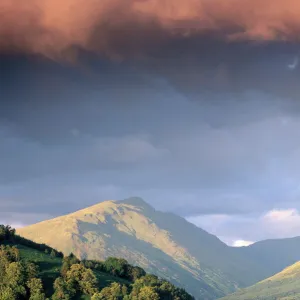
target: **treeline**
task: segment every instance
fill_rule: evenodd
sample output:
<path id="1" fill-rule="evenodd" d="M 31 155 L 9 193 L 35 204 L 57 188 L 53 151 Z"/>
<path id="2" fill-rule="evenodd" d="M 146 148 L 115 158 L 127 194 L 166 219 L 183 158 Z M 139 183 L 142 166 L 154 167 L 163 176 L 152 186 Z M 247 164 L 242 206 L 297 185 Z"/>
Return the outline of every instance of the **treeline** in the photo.
<path id="1" fill-rule="evenodd" d="M 36 250 L 45 252 L 46 254 L 50 254 L 52 255 L 50 256 L 63 258 L 63 253 L 56 250 L 49 246 L 45 244 L 42 244 L 36 243 L 32 241 L 17 235 L 15 229 L 8 225 L 7 226 L 3 225 L 0 225 L 0 244 L 3 243 L 9 243 L 22 245 Z"/>
<path id="2" fill-rule="evenodd" d="M 132 282 L 146 275 L 146 272 L 141 268 L 137 266 L 133 266 L 128 263 L 125 259 L 113 257 L 109 257 L 105 261 L 87 260 L 83 260 L 82 262 L 85 267 L 102 272 L 108 273 L 114 276 L 120 277 Z"/>
<path id="3" fill-rule="evenodd" d="M 54 282 L 55 292 L 53 300 L 66 299 L 71 299 L 81 293 L 92 296 L 91 300 L 120 300 L 118 299 L 131 300 L 191 300 L 194 298 L 183 289 L 176 287 L 168 281 L 161 279 L 154 275 L 147 274 L 142 268 L 130 265 L 125 259 L 110 257 L 104 261 L 88 260 L 81 261 L 72 254 L 64 258 L 61 270 L 61 276 Z M 104 272 L 120 278 L 126 279 L 132 283 L 128 285 L 121 284 L 118 282 L 114 282 L 109 286 L 97 291 L 98 282 L 94 271 Z M 60 299 L 58 295 L 65 295 Z"/>
<path id="4" fill-rule="evenodd" d="M 42 282 L 40 278 L 38 278 L 38 269 L 36 265 L 32 263 L 26 262 L 20 260 L 19 250 L 15 247 L 0 245 L 0 300 L 28 299 L 33 300 L 45 300 L 45 295 L 43 291 L 43 287 Z"/>
<path id="5" fill-rule="evenodd" d="M 12 300 L 16 299 L 33 300 L 46 300 L 43 284 L 43 277 L 34 263 L 20 259 L 20 252 L 13 244 L 20 244 L 36 250 L 44 252 L 51 256 L 62 257 L 62 263 L 59 276 L 55 280 L 53 285 L 54 291 L 48 300 L 69 300 L 78 299 L 83 295 L 89 296 L 90 300 L 161 300 L 190 300 L 195 299 L 183 289 L 176 287 L 168 281 L 160 279 L 156 276 L 148 274 L 140 267 L 130 265 L 125 259 L 110 257 L 104 261 L 88 260 L 81 261 L 73 254 L 64 257 L 62 253 L 44 244 L 38 244 L 16 235 L 14 229 L 9 226 L 0 225 L 0 268 L 0 300 Z M 116 281 L 104 288 L 99 288 L 104 285 L 97 280 L 97 272 L 107 273 L 116 277 Z M 128 284 L 122 284 L 118 282 L 117 278 L 122 278 L 128 281 Z"/>
<path id="6" fill-rule="evenodd" d="M 177 288 L 169 282 L 160 279 L 156 276 L 147 274 L 134 282 L 133 284 L 128 287 L 119 283 L 115 282 L 110 285 L 110 286 L 103 289 L 98 293 L 94 294 L 91 299 L 94 300 L 117 300 L 121 299 L 128 300 L 161 300 L 159 299 L 168 300 L 190 300 L 194 298 L 191 296 L 182 289 Z"/>

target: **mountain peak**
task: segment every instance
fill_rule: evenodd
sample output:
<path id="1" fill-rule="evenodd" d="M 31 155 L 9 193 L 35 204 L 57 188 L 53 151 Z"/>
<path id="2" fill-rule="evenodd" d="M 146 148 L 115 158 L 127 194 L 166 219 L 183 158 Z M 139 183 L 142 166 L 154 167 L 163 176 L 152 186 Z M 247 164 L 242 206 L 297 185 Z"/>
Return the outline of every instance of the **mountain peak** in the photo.
<path id="1" fill-rule="evenodd" d="M 151 210 L 155 209 L 149 204 L 141 198 L 139 197 L 131 197 L 126 199 L 118 201 L 118 203 L 131 205 L 142 208 L 146 209 L 153 209 Z"/>
<path id="2" fill-rule="evenodd" d="M 233 249 L 227 246 L 216 237 L 188 222 L 183 218 L 170 213 L 161 212 L 155 209 L 140 197 L 131 197 L 123 200 L 108 200 L 70 214 L 19 229 L 16 233 L 39 243 L 48 244 L 67 255 L 73 253 L 80 258 L 102 260 L 108 257 L 122 257 L 132 264 L 138 265 L 147 271 L 160 277 L 168 279 L 184 287 L 191 293 L 195 295 L 200 295 L 198 299 L 207 299 L 212 300 L 234 291 L 239 287 L 252 284 L 272 274 L 276 273 L 277 269 L 273 266 L 276 259 L 272 259 L 272 263 L 268 263 L 266 257 L 270 257 L 271 247 L 262 250 L 262 259 L 256 258 L 261 251 L 248 253 L 253 247 L 246 249 Z M 299 257 L 298 247 L 294 245 L 295 257 Z M 280 257 L 285 257 L 284 252 Z"/>

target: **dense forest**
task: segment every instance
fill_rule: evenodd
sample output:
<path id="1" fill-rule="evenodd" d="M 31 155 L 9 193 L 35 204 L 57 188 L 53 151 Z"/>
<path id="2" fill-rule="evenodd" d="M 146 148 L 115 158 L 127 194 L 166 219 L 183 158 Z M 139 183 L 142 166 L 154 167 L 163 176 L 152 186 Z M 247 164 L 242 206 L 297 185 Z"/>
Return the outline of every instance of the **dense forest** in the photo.
<path id="1" fill-rule="evenodd" d="M 9 226 L 0 225 L 0 300 L 26 299 L 33 300 L 61 300 L 82 299 L 101 300 L 99 299 L 117 300 L 121 299 L 130 300 L 191 300 L 194 298 L 183 289 L 175 287 L 173 284 L 154 275 L 147 274 L 142 268 L 130 265 L 125 259 L 112 257 L 107 258 L 105 261 L 85 260 L 81 261 L 72 254 L 65 256 L 60 252 L 44 244 L 39 244 L 16 235 L 15 230 Z"/>

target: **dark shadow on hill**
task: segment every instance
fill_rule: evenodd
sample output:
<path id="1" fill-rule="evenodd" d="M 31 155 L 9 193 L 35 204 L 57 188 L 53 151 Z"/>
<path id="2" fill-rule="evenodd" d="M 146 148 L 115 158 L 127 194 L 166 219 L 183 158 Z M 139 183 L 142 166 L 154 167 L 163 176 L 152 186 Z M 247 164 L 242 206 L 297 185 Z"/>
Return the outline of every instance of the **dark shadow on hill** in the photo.
<path id="1" fill-rule="evenodd" d="M 176 261 L 159 249 L 155 248 L 149 243 L 138 239 L 133 235 L 121 232 L 115 228 L 116 222 L 108 215 L 105 223 L 96 224 L 80 221 L 78 221 L 78 225 L 81 234 L 93 232 L 103 235 L 106 234 L 111 236 L 105 239 L 106 244 L 105 248 L 110 250 L 111 256 L 118 256 L 120 249 L 125 248 L 126 251 L 122 252 L 123 258 L 127 259 L 129 263 L 134 265 L 138 263 L 134 259 L 134 255 L 138 252 L 143 253 L 144 257 L 150 262 L 149 266 L 145 268 L 147 272 L 155 274 L 168 280 L 184 288 L 194 295 L 198 295 L 209 298 L 204 299 L 214 299 L 209 296 L 218 297 L 225 295 L 220 291 L 222 290 L 215 289 L 207 284 L 200 278 L 196 278 L 190 273 L 178 265 Z M 99 257 L 87 257 L 91 259 L 96 259 Z"/>
<path id="2" fill-rule="evenodd" d="M 159 228 L 166 230 L 171 233 L 172 239 L 178 243 L 185 246 L 191 255 L 195 257 L 200 261 L 201 265 L 209 269 L 219 270 L 229 279 L 236 282 L 241 287 L 257 282 L 259 274 L 264 274 L 263 268 L 255 261 L 251 261 L 241 253 L 234 252 L 231 247 L 229 247 L 215 236 L 196 226 L 190 223 L 183 218 L 172 213 L 166 213 L 153 210 L 153 212 L 149 211 L 146 216 L 155 222 Z"/>

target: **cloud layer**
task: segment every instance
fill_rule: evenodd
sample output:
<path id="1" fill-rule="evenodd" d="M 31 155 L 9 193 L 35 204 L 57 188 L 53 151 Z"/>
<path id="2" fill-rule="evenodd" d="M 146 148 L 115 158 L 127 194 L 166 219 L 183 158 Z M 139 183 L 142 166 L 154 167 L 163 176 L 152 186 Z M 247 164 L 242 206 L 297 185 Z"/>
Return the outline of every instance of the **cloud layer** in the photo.
<path id="1" fill-rule="evenodd" d="M 299 236 L 300 228 L 300 217 L 299 210 L 294 208 L 289 208 L 285 209 L 273 209 L 264 213 L 255 215 L 251 214 L 242 216 L 242 215 L 231 216 L 227 215 L 214 215 L 190 217 L 188 220 L 198 226 L 204 228 L 210 232 L 214 233 L 230 245 L 237 247 L 247 246 L 254 242 L 265 239 L 273 239 L 294 237 Z"/>
<path id="2" fill-rule="evenodd" d="M 2 0 L 0 4 L 0 125 L 0 221 L 28 223 L 69 212 L 109 198 L 120 199 L 135 195 L 143 197 L 157 208 L 188 216 L 205 216 L 207 224 L 228 224 L 217 235 L 232 238 L 231 243 L 238 240 L 251 241 L 271 236 L 274 232 L 255 233 L 253 219 L 269 225 L 278 213 L 271 210 L 279 206 L 288 213 L 290 207 L 299 210 L 300 102 L 299 67 L 290 65 L 299 60 L 300 6 L 299 0 L 139 0 L 68 0 L 64 1 L 52 0 Z M 298 216 L 288 216 L 295 224 Z M 261 217 L 266 211 L 271 211 L 267 216 Z"/>
<path id="3" fill-rule="evenodd" d="M 72 48 L 77 47 L 115 58 L 138 54 L 142 55 L 149 54 L 158 47 L 166 47 L 174 40 L 187 40 L 208 37 L 232 41 L 241 40 L 274 41 L 281 40 L 293 42 L 298 41 L 300 29 L 300 5 L 298 0 L 240 0 L 188 0 L 184 1 L 174 0 L 116 0 L 112 1 L 104 0 L 68 0 L 64 1 L 54 0 L 30 0 L 25 3 L 15 0 L 2 0 L 0 6 L 0 48 L 2 52 L 19 52 L 38 53 L 54 58 L 74 55 Z"/>

